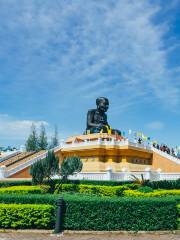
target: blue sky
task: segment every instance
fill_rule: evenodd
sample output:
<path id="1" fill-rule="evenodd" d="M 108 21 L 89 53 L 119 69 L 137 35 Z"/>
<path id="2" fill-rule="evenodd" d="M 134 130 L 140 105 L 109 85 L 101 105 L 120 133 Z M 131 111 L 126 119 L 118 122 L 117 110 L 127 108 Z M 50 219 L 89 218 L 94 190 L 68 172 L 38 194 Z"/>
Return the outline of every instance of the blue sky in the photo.
<path id="1" fill-rule="evenodd" d="M 108 120 L 112 127 L 125 131 L 129 129 L 140 131 L 158 141 L 167 143 L 173 146 L 180 145 L 180 0 L 153 1 L 119 0 L 94 0 L 90 1 L 78 0 L 70 1 L 50 0 L 0 0 L 0 127 L 0 145 L 18 145 L 24 143 L 29 133 L 30 127 L 33 121 L 38 127 L 42 122 L 45 124 L 49 138 L 52 134 L 53 125 L 57 123 L 59 130 L 59 137 L 64 138 L 70 135 L 79 134 L 83 132 L 86 126 L 86 115 L 88 108 L 95 108 L 95 99 L 100 96 L 108 97 L 110 101 L 110 108 L 108 112 Z"/>

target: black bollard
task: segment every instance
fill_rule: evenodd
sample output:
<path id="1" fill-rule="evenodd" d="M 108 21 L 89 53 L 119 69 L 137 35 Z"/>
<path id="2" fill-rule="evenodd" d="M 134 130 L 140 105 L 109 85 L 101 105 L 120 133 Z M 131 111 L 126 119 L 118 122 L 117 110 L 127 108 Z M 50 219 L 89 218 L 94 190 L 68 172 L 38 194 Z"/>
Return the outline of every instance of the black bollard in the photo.
<path id="1" fill-rule="evenodd" d="M 56 205 L 57 205 L 56 220 L 54 233 L 61 233 L 63 229 L 63 222 L 62 224 L 63 216 L 63 208 L 64 202 L 63 197 L 61 197 L 57 200 Z"/>

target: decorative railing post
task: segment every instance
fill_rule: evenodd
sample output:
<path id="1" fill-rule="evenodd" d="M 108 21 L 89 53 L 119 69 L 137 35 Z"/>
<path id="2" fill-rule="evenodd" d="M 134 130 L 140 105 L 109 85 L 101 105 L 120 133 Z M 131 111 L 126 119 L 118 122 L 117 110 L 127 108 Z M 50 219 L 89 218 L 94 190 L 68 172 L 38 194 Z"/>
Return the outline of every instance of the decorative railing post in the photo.
<path id="1" fill-rule="evenodd" d="M 6 176 L 6 166 L 1 166 L 0 169 L 0 178 L 5 178 Z"/>
<path id="2" fill-rule="evenodd" d="M 148 166 L 145 170 L 144 177 L 146 180 L 150 180 L 151 178 L 151 170 Z"/>
<path id="3" fill-rule="evenodd" d="M 107 168 L 106 175 L 106 179 L 104 180 L 111 180 L 112 178 L 112 169 L 109 165 Z"/>
<path id="4" fill-rule="evenodd" d="M 64 202 L 63 197 L 60 197 L 56 202 L 57 209 L 56 213 L 56 217 L 55 228 L 54 233 L 61 233 L 63 230 L 63 210 Z"/>
<path id="5" fill-rule="evenodd" d="M 162 180 L 161 177 L 161 171 L 163 171 L 159 168 L 157 169 L 158 181 Z"/>
<path id="6" fill-rule="evenodd" d="M 125 167 L 124 166 L 121 170 L 121 180 L 123 181 L 127 181 L 128 179 L 128 169 Z"/>
<path id="7" fill-rule="evenodd" d="M 101 144 L 102 143 L 102 139 L 100 138 L 98 138 L 98 144 Z"/>

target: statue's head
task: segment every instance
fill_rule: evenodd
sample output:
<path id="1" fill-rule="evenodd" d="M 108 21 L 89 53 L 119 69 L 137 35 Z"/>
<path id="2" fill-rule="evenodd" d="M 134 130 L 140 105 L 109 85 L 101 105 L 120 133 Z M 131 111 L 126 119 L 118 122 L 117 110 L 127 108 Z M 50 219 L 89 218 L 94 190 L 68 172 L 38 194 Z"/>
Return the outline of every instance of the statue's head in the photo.
<path id="1" fill-rule="evenodd" d="M 100 97 L 96 99 L 96 103 L 98 110 L 103 111 L 101 112 L 106 112 L 108 110 L 109 106 L 109 100 L 107 98 L 103 97 Z"/>

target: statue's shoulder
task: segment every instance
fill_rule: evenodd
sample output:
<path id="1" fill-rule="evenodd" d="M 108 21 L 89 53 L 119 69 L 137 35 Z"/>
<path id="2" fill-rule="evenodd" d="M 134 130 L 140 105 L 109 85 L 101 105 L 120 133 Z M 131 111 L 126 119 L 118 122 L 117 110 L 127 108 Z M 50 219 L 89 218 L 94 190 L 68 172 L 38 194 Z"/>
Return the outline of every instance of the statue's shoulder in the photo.
<path id="1" fill-rule="evenodd" d="M 96 109 L 89 109 L 88 112 L 88 114 L 94 114 L 96 111 Z"/>

